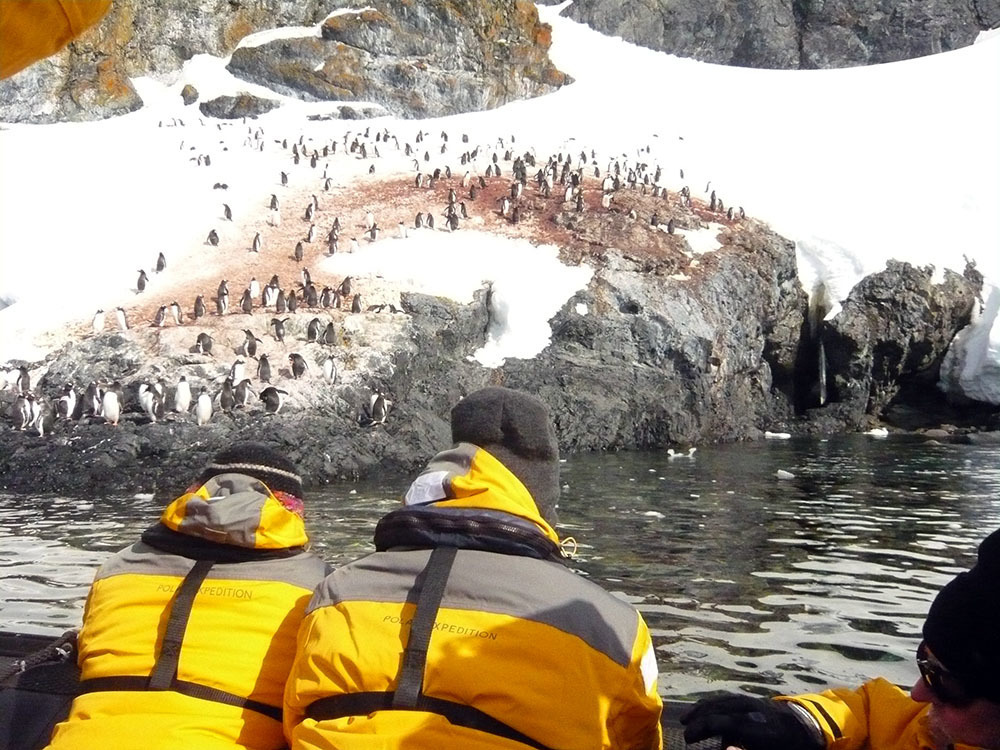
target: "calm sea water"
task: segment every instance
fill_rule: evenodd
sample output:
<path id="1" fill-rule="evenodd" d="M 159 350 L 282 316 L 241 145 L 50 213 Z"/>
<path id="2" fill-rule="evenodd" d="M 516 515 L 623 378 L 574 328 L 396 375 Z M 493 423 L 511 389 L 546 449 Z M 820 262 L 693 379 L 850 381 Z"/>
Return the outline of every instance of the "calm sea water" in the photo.
<path id="1" fill-rule="evenodd" d="M 687 699 L 709 691 L 739 689 L 764 695 L 856 683 L 877 674 L 907 686 L 917 677 L 913 657 L 924 615 L 936 591 L 956 573 L 972 564 L 977 543 L 1000 524 L 1000 447 L 949 445 L 895 437 L 880 441 L 861 435 L 701 447 L 692 458 L 670 459 L 661 452 L 569 456 L 562 467 L 561 534 L 578 542 L 573 568 L 636 605 L 651 628 L 658 653 L 663 696 Z M 0 496 L 0 629 L 57 633 L 78 625 L 93 571 L 108 554 L 130 543 L 157 518 L 164 501 L 144 496 L 75 498 Z M 367 553 L 376 519 L 397 505 L 406 480 L 336 485 L 309 494 L 306 517 L 318 552 L 336 565 Z"/>

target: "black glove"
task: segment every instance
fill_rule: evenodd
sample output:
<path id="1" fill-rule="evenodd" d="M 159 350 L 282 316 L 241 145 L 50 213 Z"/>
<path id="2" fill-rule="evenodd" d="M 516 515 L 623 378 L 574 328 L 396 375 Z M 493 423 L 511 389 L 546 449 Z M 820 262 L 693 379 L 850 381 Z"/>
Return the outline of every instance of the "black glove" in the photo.
<path id="1" fill-rule="evenodd" d="M 720 737 L 722 746 L 734 745 L 749 750 L 822 750 L 825 746 L 817 727 L 815 731 L 786 703 L 740 695 L 730 694 L 699 700 L 695 706 L 680 717 L 681 724 L 685 726 L 684 737 L 687 743 L 692 744 L 711 737 Z"/>

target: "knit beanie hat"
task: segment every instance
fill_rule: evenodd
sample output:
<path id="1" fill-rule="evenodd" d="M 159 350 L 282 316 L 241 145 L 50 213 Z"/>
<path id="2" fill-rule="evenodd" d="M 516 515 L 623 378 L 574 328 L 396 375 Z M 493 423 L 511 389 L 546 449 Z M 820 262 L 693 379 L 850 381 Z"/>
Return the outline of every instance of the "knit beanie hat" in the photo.
<path id="1" fill-rule="evenodd" d="M 936 658 L 975 696 L 1000 703 L 1000 600 L 1000 530 L 996 530 L 979 545 L 977 563 L 971 570 L 961 573 L 941 590 L 933 602 L 923 628 L 924 639 Z"/>
<path id="2" fill-rule="evenodd" d="M 251 476 L 261 481 L 275 494 L 282 493 L 292 496 L 300 501 L 303 496 L 303 488 L 301 478 L 295 465 L 287 458 L 265 444 L 252 442 L 236 444 L 216 454 L 202 472 L 198 480 L 199 485 L 220 474 L 237 473 Z"/>
<path id="3" fill-rule="evenodd" d="M 558 444 L 546 405 L 535 396 L 519 391 L 502 387 L 487 387 L 470 394 L 452 408 L 451 415 L 452 439 L 454 443 L 464 442 L 473 444 L 488 451 L 519 479 L 531 494 L 543 519 L 554 527 L 557 522 L 556 507 L 560 492 Z"/>

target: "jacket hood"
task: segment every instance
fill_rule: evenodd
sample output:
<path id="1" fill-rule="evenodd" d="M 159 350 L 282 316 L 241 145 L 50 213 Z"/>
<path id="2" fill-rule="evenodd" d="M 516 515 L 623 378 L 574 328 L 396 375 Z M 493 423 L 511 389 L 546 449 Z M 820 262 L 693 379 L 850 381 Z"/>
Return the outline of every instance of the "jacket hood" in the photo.
<path id="1" fill-rule="evenodd" d="M 422 506 L 433 505 L 438 508 L 471 509 L 503 512 L 531 522 L 549 539 L 558 546 L 560 538 L 552 526 L 543 519 L 533 498 L 522 482 L 488 451 L 469 443 L 461 443 L 436 455 L 411 485 L 404 496 L 406 506 Z"/>
<path id="2" fill-rule="evenodd" d="M 302 516 L 284 506 L 264 483 L 252 477 L 236 473 L 215 475 L 192 492 L 188 492 L 176 499 L 164 510 L 160 520 L 164 526 L 179 533 L 216 543 L 252 549 L 265 549 L 270 550 L 304 546 L 308 541 Z"/>

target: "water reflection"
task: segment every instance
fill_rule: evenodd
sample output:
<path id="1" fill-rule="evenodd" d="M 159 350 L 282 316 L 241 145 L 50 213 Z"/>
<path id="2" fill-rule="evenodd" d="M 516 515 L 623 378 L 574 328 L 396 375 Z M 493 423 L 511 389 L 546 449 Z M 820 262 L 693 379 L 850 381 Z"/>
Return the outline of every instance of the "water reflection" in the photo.
<path id="1" fill-rule="evenodd" d="M 905 439 L 873 440 L 861 435 L 825 440 L 791 440 L 699 448 L 693 458 L 669 458 L 661 453 L 596 454 L 570 457 L 563 465 L 560 533 L 578 540 L 573 568 L 637 605 L 651 627 L 661 668 L 661 692 L 667 697 L 692 697 L 708 691 L 737 688 L 761 694 L 857 683 L 878 673 L 903 686 L 916 679 L 913 655 L 927 606 L 940 586 L 973 562 L 976 544 L 1000 522 L 1000 448 L 942 445 Z M 131 542 L 158 517 L 163 502 L 148 497 L 79 499 L 0 497 L 0 620 L 6 629 L 58 632 L 77 624 L 93 570 L 108 553 Z M 371 536 L 377 518 L 396 506 L 406 479 L 336 486 L 311 493 L 306 510 L 316 552 L 336 565 L 372 551 Z"/>

